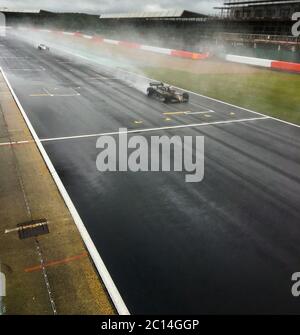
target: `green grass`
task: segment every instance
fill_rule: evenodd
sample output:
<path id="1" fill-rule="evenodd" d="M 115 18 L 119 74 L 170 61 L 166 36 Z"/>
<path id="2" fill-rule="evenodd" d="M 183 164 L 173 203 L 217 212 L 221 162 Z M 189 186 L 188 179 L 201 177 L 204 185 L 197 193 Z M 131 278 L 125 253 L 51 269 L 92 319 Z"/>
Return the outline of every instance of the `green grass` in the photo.
<path id="1" fill-rule="evenodd" d="M 296 74 L 283 73 L 267 70 L 262 70 L 254 73 L 238 74 L 197 74 L 180 70 L 164 68 L 152 68 L 148 67 L 143 69 L 144 73 L 148 76 L 157 80 L 163 81 L 182 88 L 240 106 L 246 108 L 291 122 L 300 124 L 300 75 Z"/>

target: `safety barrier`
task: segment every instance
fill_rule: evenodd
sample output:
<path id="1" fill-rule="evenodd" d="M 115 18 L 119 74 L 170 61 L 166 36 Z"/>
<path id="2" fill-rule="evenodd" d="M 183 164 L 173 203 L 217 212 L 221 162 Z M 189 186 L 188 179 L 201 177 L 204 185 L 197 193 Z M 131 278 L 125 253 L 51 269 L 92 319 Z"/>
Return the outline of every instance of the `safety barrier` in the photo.
<path id="1" fill-rule="evenodd" d="M 20 30 L 25 30 L 29 29 L 38 32 L 61 34 L 69 36 L 74 36 L 90 40 L 95 43 L 104 43 L 113 45 L 120 46 L 132 49 L 136 49 L 156 53 L 163 54 L 176 57 L 191 59 L 196 60 L 200 60 L 205 59 L 209 57 L 209 53 L 197 53 L 181 50 L 177 50 L 157 47 L 145 45 L 140 44 L 126 41 L 122 41 L 110 39 L 107 39 L 97 35 L 89 35 L 78 32 L 72 32 L 60 31 L 44 29 L 31 28 L 21 27 Z"/>
<path id="2" fill-rule="evenodd" d="M 235 62 L 243 64 L 266 67 L 270 68 L 271 66 L 272 60 L 256 58 L 251 57 L 247 57 L 235 55 L 226 55 L 226 60 L 231 62 Z"/>
<path id="3" fill-rule="evenodd" d="M 285 71 L 296 72 L 300 73 L 300 65 L 299 63 L 295 63 L 280 61 L 272 61 L 271 68 L 272 68 Z"/>
<path id="4" fill-rule="evenodd" d="M 279 70 L 292 72 L 296 72 L 300 73 L 300 63 L 297 63 L 289 62 L 272 60 L 257 58 L 240 56 L 236 55 L 231 55 L 227 54 L 225 58 L 227 61 L 241 63 L 239 64 L 244 64 L 269 68 Z"/>

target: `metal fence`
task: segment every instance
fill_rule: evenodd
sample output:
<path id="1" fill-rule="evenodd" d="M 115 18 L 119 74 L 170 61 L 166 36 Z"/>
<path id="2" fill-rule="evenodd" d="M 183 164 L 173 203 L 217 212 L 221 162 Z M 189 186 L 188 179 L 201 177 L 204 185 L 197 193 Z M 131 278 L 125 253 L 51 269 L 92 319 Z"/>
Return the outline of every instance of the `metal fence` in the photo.
<path id="1" fill-rule="evenodd" d="M 300 37 L 289 36 L 285 35 L 279 35 L 257 34 L 251 34 L 231 33 L 219 33 L 218 36 L 227 40 L 237 41 L 254 42 L 258 41 L 271 42 L 285 43 L 300 44 Z"/>

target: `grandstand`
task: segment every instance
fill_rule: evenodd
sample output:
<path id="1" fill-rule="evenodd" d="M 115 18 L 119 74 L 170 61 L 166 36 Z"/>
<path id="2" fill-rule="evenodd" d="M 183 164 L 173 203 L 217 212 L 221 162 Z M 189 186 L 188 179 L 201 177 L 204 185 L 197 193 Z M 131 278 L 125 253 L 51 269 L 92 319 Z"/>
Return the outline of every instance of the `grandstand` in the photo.
<path id="1" fill-rule="evenodd" d="M 173 10 L 167 10 L 156 12 L 118 13 L 120 14 L 104 14 L 100 16 L 100 20 L 97 32 L 103 34 L 103 31 L 110 38 L 122 38 L 133 42 L 137 42 L 160 46 L 166 46 L 177 49 L 186 49 L 197 52 L 200 51 L 195 39 L 194 32 L 201 27 L 205 26 L 209 19 L 207 15 L 182 9 L 177 9 Z M 202 34 L 198 34 L 200 37 Z"/>
<path id="2" fill-rule="evenodd" d="M 215 8 L 220 11 L 220 19 L 224 22 L 223 27 L 217 34 L 218 38 L 225 45 L 227 49 L 232 49 L 233 53 L 251 56 L 285 60 L 300 61 L 300 39 L 291 35 L 293 21 L 291 20 L 293 13 L 300 12 L 300 0 L 253 0 L 249 1 L 235 0 L 225 0 L 223 6 Z"/>
<path id="3" fill-rule="evenodd" d="M 17 12 L 6 10 L 7 20 L 7 25 L 22 24 L 28 24 L 36 26 L 69 31 L 79 31 L 89 34 L 97 34 L 110 39 L 125 40 L 132 42 L 197 52 L 210 51 L 217 54 L 224 52 L 250 56 L 293 61 L 300 61 L 300 39 L 291 35 L 292 24 L 291 17 L 293 13 L 300 10 L 300 0 L 260 1 L 225 0 L 223 6 L 216 8 L 220 11 L 216 15 L 210 16 L 182 9 L 154 12 L 141 12 L 94 15 L 75 13 L 59 13 L 47 12 L 42 10 L 34 12 L 21 11 Z"/>
<path id="4" fill-rule="evenodd" d="M 229 0 L 224 2 L 224 7 L 216 7 L 221 10 L 221 17 L 229 18 L 233 20 L 244 20 L 279 19 L 281 20 L 286 19 L 290 19 L 293 13 L 300 11 L 300 1 L 294 0 L 267 0 L 253 1 Z"/>
<path id="5" fill-rule="evenodd" d="M 116 20 L 114 19 L 123 20 L 137 19 L 144 20 L 144 19 L 151 20 L 162 20 L 166 21 L 167 20 L 180 21 L 178 20 L 186 19 L 187 21 L 202 18 L 206 18 L 209 16 L 189 11 L 182 9 L 175 9 L 173 10 L 167 10 L 155 12 L 156 11 L 148 12 L 123 13 L 115 14 L 104 14 L 100 15 L 100 19 L 104 19 L 109 20 L 109 19 Z"/>
<path id="6" fill-rule="evenodd" d="M 220 18 L 227 22 L 225 25 L 225 31 L 233 33 L 236 32 L 240 32 L 250 34 L 262 34 L 287 36 L 291 35 L 291 20 L 293 13 L 300 11 L 300 0 L 254 0 L 250 1 L 232 0 L 225 0 L 223 7 L 216 7 L 216 9 L 220 10 Z M 237 31 L 239 27 L 241 30 Z"/>

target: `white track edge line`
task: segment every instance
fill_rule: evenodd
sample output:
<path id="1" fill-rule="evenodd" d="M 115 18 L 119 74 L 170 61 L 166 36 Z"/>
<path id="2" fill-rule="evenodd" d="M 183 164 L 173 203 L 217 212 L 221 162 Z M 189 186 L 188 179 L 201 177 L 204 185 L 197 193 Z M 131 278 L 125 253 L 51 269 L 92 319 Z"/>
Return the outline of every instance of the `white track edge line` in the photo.
<path id="1" fill-rule="evenodd" d="M 0 66 L 0 70 L 11 92 L 32 135 L 43 158 L 68 208 L 86 246 L 103 282 L 117 311 L 121 315 L 128 315 L 130 314 L 122 298 L 109 273 L 89 234 L 73 203 L 62 182 L 42 144 L 24 110 L 18 98 L 9 82 L 7 77 L 2 68 Z"/>

